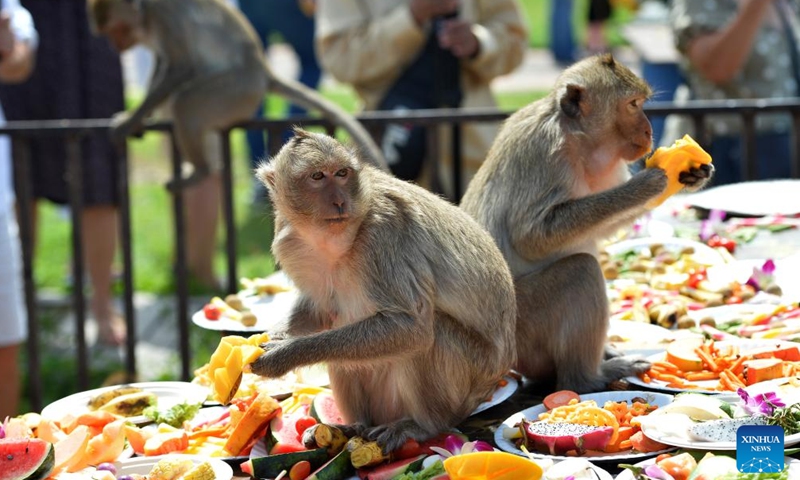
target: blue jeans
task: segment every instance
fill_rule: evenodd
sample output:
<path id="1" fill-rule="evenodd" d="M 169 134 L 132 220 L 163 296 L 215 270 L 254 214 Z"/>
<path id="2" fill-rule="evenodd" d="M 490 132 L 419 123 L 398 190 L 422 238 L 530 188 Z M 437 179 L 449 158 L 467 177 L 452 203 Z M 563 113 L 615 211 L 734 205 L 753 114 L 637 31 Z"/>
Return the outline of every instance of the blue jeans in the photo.
<path id="1" fill-rule="evenodd" d="M 787 133 L 763 133 L 756 136 L 756 144 L 757 178 L 753 180 L 784 178 L 791 178 L 791 136 Z M 741 175 L 742 157 L 742 141 L 740 136 L 722 136 L 714 138 L 709 149 L 715 168 L 715 172 L 712 181 L 712 185 L 721 185 L 739 182 L 743 180 Z"/>
<path id="2" fill-rule="evenodd" d="M 264 45 L 268 45 L 270 36 L 277 32 L 294 49 L 299 58 L 301 70 L 299 81 L 312 89 L 316 89 L 320 81 L 321 71 L 314 52 L 314 21 L 312 17 L 308 17 L 300 10 L 297 0 L 239 0 L 240 9 L 252 24 Z M 250 153 L 251 165 L 255 168 L 259 162 L 267 158 L 266 143 L 264 132 L 260 130 L 249 130 L 246 135 Z M 295 105 L 290 105 L 289 115 L 296 115 L 305 113 L 304 109 Z M 255 113 L 255 118 L 264 118 L 263 104 Z M 287 141 L 291 136 L 291 130 L 283 133 L 283 142 Z M 275 73 L 281 76 L 281 71 Z"/>

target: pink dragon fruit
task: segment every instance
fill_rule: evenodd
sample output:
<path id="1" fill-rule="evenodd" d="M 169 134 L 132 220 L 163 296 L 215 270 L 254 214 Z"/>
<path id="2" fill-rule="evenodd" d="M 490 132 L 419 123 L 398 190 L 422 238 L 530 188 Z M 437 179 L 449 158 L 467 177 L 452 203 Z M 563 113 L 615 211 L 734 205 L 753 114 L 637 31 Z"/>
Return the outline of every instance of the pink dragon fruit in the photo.
<path id="1" fill-rule="evenodd" d="M 572 450 L 582 453 L 587 450 L 602 450 L 608 445 L 613 434 L 613 428 L 605 426 L 591 426 L 579 424 L 536 422 L 527 422 L 523 421 L 520 427 L 524 435 L 526 447 L 535 450 L 552 455 L 562 455 Z"/>

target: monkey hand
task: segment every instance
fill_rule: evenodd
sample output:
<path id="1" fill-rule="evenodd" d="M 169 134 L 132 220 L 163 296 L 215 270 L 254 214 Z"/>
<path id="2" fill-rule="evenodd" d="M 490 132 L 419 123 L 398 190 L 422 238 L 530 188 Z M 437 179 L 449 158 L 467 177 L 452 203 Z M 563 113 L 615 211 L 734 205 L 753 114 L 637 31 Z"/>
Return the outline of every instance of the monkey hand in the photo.
<path id="1" fill-rule="evenodd" d="M 714 168 L 712 164 L 702 164 L 696 167 L 693 167 L 686 171 L 680 173 L 678 179 L 687 191 L 695 191 L 700 189 L 707 183 L 714 173 Z"/>
<path id="2" fill-rule="evenodd" d="M 123 143 L 127 137 L 132 135 L 137 137 L 142 135 L 142 124 L 138 119 L 128 112 L 122 111 L 124 112 L 119 112 L 112 117 L 110 127 L 112 140 L 116 143 Z"/>
<path id="3" fill-rule="evenodd" d="M 269 342 L 259 345 L 265 352 L 251 364 L 251 369 L 253 373 L 269 378 L 277 378 L 283 376 L 297 365 L 290 364 L 288 354 L 290 351 L 290 341 L 284 340 L 270 340 Z"/>

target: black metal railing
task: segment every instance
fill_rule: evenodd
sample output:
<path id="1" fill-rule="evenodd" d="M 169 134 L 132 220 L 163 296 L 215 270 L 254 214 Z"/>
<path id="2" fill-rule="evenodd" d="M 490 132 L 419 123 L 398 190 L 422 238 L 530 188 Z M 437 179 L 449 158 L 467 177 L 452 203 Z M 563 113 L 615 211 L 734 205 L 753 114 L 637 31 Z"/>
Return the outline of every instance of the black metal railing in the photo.
<path id="1" fill-rule="evenodd" d="M 43 137 L 60 137 L 67 145 L 67 177 L 69 184 L 72 230 L 72 261 L 74 284 L 72 303 L 75 315 L 76 346 L 78 365 L 78 389 L 88 389 L 89 378 L 85 329 L 84 270 L 81 232 L 82 192 L 82 160 L 80 140 L 89 135 L 104 135 L 108 134 L 109 120 L 70 120 L 23 122 L 10 122 L 0 129 L 0 134 L 8 134 L 13 140 L 14 171 L 23 259 L 24 292 L 28 313 L 28 371 L 31 408 L 38 411 L 42 406 L 42 392 L 36 294 L 33 272 L 32 190 L 30 176 L 30 141 Z M 742 178 L 754 179 L 756 175 L 755 140 L 755 119 L 757 115 L 778 112 L 790 113 L 794 121 L 793 138 L 792 177 L 800 178 L 800 134 L 800 101 L 796 99 L 780 100 L 726 101 L 696 101 L 681 105 L 669 103 L 650 103 L 645 109 L 650 116 L 662 117 L 674 113 L 686 114 L 693 119 L 697 138 L 704 138 L 704 118 L 711 114 L 739 115 L 744 121 Z M 269 133 L 269 150 L 274 153 L 280 146 L 281 133 L 293 125 L 323 126 L 330 135 L 336 131 L 326 120 L 307 117 L 291 117 L 278 120 L 251 120 L 239 123 L 222 132 L 223 186 L 222 211 L 226 229 L 227 292 L 235 293 L 238 280 L 236 260 L 236 231 L 233 197 L 233 170 L 229 134 L 236 129 L 260 129 Z M 505 120 L 511 113 L 494 109 L 440 109 L 411 111 L 400 114 L 389 112 L 365 112 L 357 117 L 368 129 L 375 132 L 392 123 L 401 122 L 425 127 L 428 133 L 429 152 L 438 152 L 438 128 L 444 124 L 453 127 L 452 140 L 459 141 L 461 124 L 467 122 L 493 122 Z M 124 146 L 120 146 L 117 186 L 120 203 L 120 242 L 123 264 L 123 304 L 128 335 L 124 350 L 126 375 L 130 380 L 136 376 L 136 328 L 133 289 L 131 226 L 127 151 Z M 186 381 L 191 376 L 190 368 L 188 292 L 183 203 L 183 195 L 177 191 L 173 196 L 175 243 L 175 280 L 181 366 L 180 377 Z M 181 158 L 168 123 L 149 123 L 144 130 L 162 132 L 170 138 L 173 177 L 179 177 L 181 170 Z M 460 144 L 453 147 L 452 178 L 461 178 Z M 461 184 L 453 181 L 452 199 L 460 199 Z"/>

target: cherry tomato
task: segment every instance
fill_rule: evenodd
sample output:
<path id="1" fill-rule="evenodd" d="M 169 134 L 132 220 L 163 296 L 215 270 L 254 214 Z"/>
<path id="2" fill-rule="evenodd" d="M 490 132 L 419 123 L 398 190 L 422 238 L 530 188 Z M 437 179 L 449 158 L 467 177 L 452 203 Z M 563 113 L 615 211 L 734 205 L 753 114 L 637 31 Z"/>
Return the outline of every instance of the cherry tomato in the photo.
<path id="1" fill-rule="evenodd" d="M 311 473 L 311 465 L 309 461 L 303 461 L 298 462 L 292 466 L 289 472 L 289 480 L 303 480 L 307 478 Z"/>
<path id="2" fill-rule="evenodd" d="M 207 320 L 219 320 L 221 313 L 220 309 L 216 306 L 211 304 L 206 304 L 203 309 L 204 314 Z"/>
<path id="3" fill-rule="evenodd" d="M 743 300 L 740 296 L 734 295 L 733 295 L 727 299 L 726 303 L 729 304 L 740 304 L 744 301 Z"/>
<path id="4" fill-rule="evenodd" d="M 707 243 L 710 247 L 714 248 L 721 247 L 726 249 L 729 253 L 734 253 L 736 246 L 736 242 L 730 239 L 721 237 L 716 234 L 709 239 Z"/>
<path id="5" fill-rule="evenodd" d="M 310 416 L 304 416 L 299 418 L 295 424 L 296 430 L 299 435 L 303 434 L 307 428 L 309 428 L 317 423 L 316 419 Z"/>
<path id="6" fill-rule="evenodd" d="M 699 283 L 702 281 L 706 280 L 706 275 L 704 274 L 698 273 L 695 273 L 691 274 L 687 282 L 687 286 L 691 288 L 697 288 Z"/>
<path id="7" fill-rule="evenodd" d="M 400 460 L 414 457 L 422 453 L 422 449 L 420 445 L 416 440 L 412 439 L 408 439 L 401 447 L 392 454 L 393 458 Z"/>

